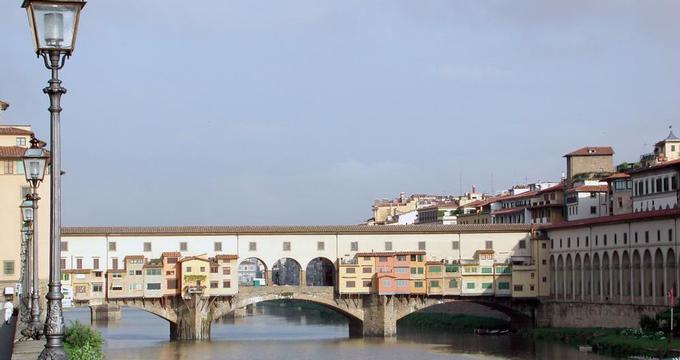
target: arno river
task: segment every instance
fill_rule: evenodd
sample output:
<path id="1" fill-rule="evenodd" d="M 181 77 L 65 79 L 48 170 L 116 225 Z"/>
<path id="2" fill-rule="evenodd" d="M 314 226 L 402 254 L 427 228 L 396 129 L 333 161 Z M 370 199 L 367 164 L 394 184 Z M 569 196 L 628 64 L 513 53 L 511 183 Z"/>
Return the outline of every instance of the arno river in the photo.
<path id="1" fill-rule="evenodd" d="M 554 343 L 534 341 L 518 336 L 479 336 L 460 334 L 443 334 L 400 331 L 400 335 L 395 339 L 349 339 L 347 324 L 343 319 L 313 310 L 285 307 L 277 303 L 270 303 L 257 307 L 256 315 L 234 320 L 220 320 L 212 325 L 212 342 L 177 342 L 168 340 L 169 327 L 167 322 L 151 314 L 139 310 L 123 309 L 123 319 L 119 321 L 93 325 L 104 334 L 106 343 L 104 348 L 107 360 L 129 360 L 141 359 L 212 360 L 221 359 L 284 360 L 288 359 L 305 360 L 324 360 L 345 359 L 360 360 L 499 359 L 544 359 L 577 360 L 606 359 L 605 357 L 582 353 L 571 347 Z M 78 320 L 89 324 L 89 309 L 68 309 L 65 314 L 67 322 Z"/>

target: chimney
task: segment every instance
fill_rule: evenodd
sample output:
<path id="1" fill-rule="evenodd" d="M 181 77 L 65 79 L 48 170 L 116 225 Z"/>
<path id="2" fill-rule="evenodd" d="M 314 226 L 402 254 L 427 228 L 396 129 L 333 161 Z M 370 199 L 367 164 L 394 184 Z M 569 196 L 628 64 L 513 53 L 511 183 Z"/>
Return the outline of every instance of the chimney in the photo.
<path id="1" fill-rule="evenodd" d="M 1 100 L 0 101 L 0 112 L 5 111 L 9 106 L 9 104 Z M 1 115 L 0 118 L 1 120 Z"/>
<path id="2" fill-rule="evenodd" d="M 476 186 L 474 185 L 472 185 L 472 192 L 473 194 L 476 193 Z"/>
<path id="3" fill-rule="evenodd" d="M 401 204 L 402 203 L 405 201 L 405 192 L 400 192 L 399 200 Z"/>

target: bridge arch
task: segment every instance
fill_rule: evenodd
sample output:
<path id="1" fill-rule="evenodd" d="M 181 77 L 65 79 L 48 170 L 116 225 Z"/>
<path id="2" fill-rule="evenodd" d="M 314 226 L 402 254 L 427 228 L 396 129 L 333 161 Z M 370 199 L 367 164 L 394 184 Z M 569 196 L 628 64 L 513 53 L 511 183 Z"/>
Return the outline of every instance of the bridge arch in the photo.
<path id="1" fill-rule="evenodd" d="M 306 286 L 334 286 L 335 284 L 336 273 L 335 266 L 331 260 L 325 257 L 317 257 L 311 260 L 310 260 L 305 269 L 306 280 L 304 278 Z"/>
<path id="2" fill-rule="evenodd" d="M 177 314 L 172 310 L 174 306 L 165 304 L 161 298 L 157 299 L 131 298 L 129 299 L 108 299 L 106 304 L 113 305 L 117 305 L 123 308 L 132 308 L 144 311 L 152 314 L 172 324 L 178 323 Z"/>
<path id="3" fill-rule="evenodd" d="M 272 284 L 281 286 L 282 285 L 300 286 L 303 278 L 303 274 L 301 264 L 295 259 L 288 257 L 283 257 L 274 262 L 271 268 L 272 278 Z"/>

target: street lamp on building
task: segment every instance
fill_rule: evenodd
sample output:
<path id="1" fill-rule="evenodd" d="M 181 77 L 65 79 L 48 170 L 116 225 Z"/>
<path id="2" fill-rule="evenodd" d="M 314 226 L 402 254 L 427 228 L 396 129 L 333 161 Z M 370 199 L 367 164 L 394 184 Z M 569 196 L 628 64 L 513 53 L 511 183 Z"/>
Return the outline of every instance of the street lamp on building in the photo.
<path id="1" fill-rule="evenodd" d="M 26 179 L 31 187 L 31 194 L 27 198 L 22 205 L 22 214 L 25 221 L 32 225 L 31 238 L 32 245 L 30 258 L 32 259 L 32 272 L 31 311 L 31 322 L 27 329 L 26 335 L 38 340 L 43 332 L 41 328 L 40 315 L 40 306 L 39 297 L 40 291 L 39 268 L 39 242 L 38 203 L 40 199 L 38 192 L 39 185 L 43 181 L 47 166 L 48 154 L 43 148 L 44 143 L 32 136 L 30 148 L 25 150 L 23 158 L 24 171 Z"/>
<path id="2" fill-rule="evenodd" d="M 36 54 L 42 57 L 46 66 L 51 72 L 51 78 L 43 92 L 49 96 L 51 157 L 50 190 L 50 263 L 47 314 L 44 331 L 47 338 L 45 347 L 38 359 L 68 359 L 63 349 L 64 331 L 64 323 L 62 307 L 61 274 L 60 262 L 61 242 L 61 160 L 60 128 L 61 96 L 67 91 L 62 86 L 57 73 L 64 65 L 66 58 L 72 55 L 76 41 L 80 12 L 85 4 L 85 0 L 24 0 L 22 7 L 27 10 Z"/>

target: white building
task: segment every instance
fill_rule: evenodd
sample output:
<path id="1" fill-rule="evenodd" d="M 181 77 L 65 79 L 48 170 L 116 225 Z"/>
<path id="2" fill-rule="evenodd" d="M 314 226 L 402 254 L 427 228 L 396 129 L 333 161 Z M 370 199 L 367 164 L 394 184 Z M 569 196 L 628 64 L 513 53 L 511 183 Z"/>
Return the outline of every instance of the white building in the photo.
<path id="1" fill-rule="evenodd" d="M 660 210 L 665 209 L 672 209 L 678 207 L 678 177 L 680 174 L 680 160 L 674 160 L 661 163 L 652 167 L 637 169 L 629 172 L 633 185 L 633 212 Z"/>
<path id="2" fill-rule="evenodd" d="M 567 209 L 567 221 L 579 220 L 605 216 L 609 215 L 608 208 L 608 187 L 607 183 L 596 180 L 588 180 L 575 183 L 573 188 L 567 190 L 565 196 L 565 201 Z"/>

